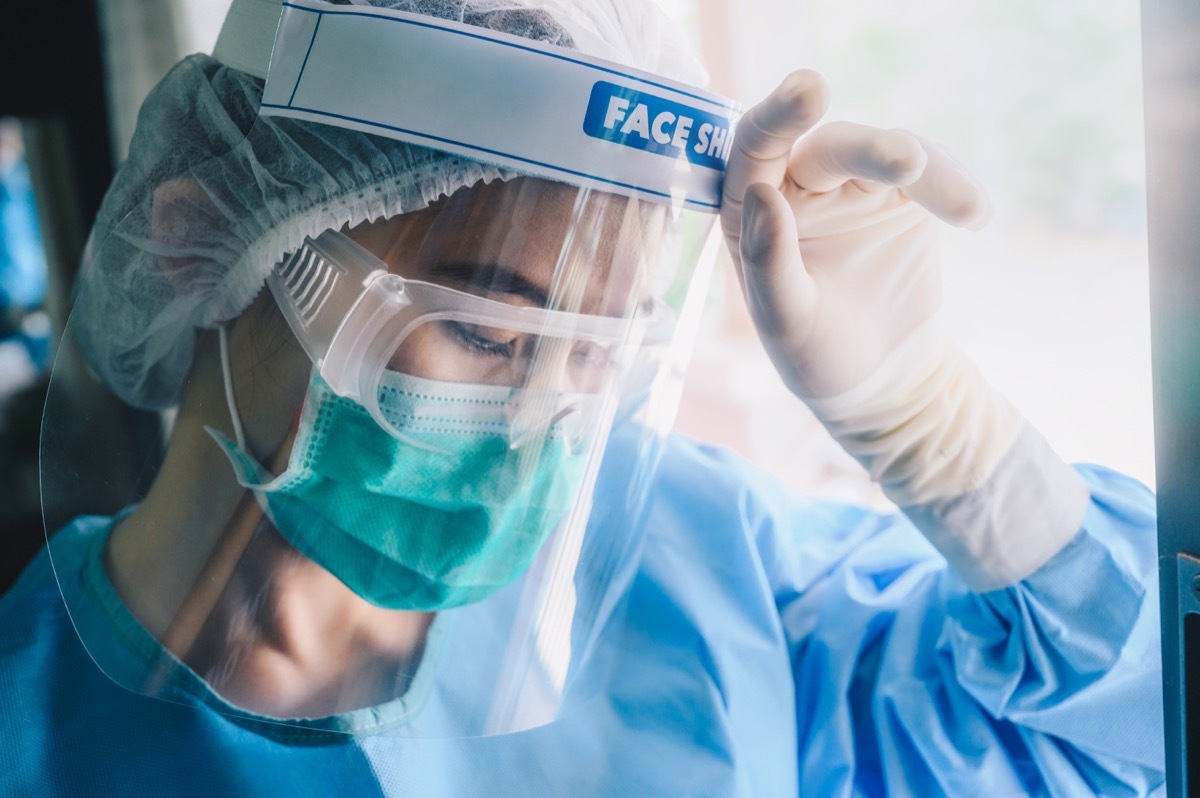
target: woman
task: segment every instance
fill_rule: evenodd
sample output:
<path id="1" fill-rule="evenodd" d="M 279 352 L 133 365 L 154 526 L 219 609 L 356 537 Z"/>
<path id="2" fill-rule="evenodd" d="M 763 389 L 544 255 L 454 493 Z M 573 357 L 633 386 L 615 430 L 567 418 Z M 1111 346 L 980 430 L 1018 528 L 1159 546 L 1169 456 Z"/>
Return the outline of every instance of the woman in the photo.
<path id="1" fill-rule="evenodd" d="M 1162 788 L 1152 501 L 1145 489 L 1107 470 L 1068 468 L 952 345 L 938 321 L 937 223 L 982 224 L 987 202 L 970 177 L 938 147 L 907 133 L 835 123 L 816 128 L 828 91 L 814 73 L 798 72 L 740 119 L 720 97 L 613 62 L 680 74 L 669 31 L 644 4 L 392 4 L 427 16 L 300 2 L 287 6 L 236 2 L 214 56 L 185 59 L 145 102 L 134 144 L 95 225 L 73 325 L 92 365 L 112 390 L 141 407 L 179 407 L 162 465 L 148 494 L 115 518 L 72 520 L 4 599 L 3 674 L 20 709 L 0 719 L 8 791 L 29 792 L 520 794 L 1138 794 Z M 792 496 L 732 457 L 667 434 L 672 379 L 704 281 L 691 279 L 701 236 L 717 208 L 760 334 L 784 380 L 905 511 L 891 516 Z M 88 475 L 46 468 L 47 508 Z M 47 450 L 61 419 L 47 418 Z"/>

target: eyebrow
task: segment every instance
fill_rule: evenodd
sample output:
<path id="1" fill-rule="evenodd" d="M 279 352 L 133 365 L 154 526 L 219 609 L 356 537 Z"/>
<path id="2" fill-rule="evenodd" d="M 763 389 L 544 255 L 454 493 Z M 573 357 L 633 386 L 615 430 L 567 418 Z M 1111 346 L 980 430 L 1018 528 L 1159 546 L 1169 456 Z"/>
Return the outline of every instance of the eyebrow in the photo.
<path id="1" fill-rule="evenodd" d="M 540 308 L 548 308 L 550 304 L 549 294 L 545 289 L 510 267 L 494 264 L 471 264 L 450 262 L 437 265 L 430 269 L 430 274 L 451 287 L 484 296 L 488 294 L 501 294 L 524 298 Z M 648 314 L 658 305 L 653 296 L 647 295 L 638 302 L 638 312 Z"/>
<path id="2" fill-rule="evenodd" d="M 437 265 L 430 270 L 430 274 L 443 280 L 452 287 L 483 295 L 495 293 L 524 298 L 540 308 L 548 308 L 549 296 L 546 290 L 510 267 L 493 264 L 468 264 L 451 262 Z"/>

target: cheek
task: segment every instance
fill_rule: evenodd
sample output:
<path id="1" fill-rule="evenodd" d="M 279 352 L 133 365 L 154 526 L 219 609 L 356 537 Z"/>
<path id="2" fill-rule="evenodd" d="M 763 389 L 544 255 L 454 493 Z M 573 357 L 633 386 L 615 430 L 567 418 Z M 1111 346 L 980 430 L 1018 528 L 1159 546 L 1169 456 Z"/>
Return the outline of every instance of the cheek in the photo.
<path id="1" fill-rule="evenodd" d="M 439 347 L 430 325 L 422 324 L 408 335 L 387 365 L 389 369 L 406 375 L 429 379 L 447 379 L 445 373 L 456 368 L 452 358 L 446 357 L 444 352 L 439 352 Z"/>
<path id="2" fill-rule="evenodd" d="M 483 383 L 489 380 L 485 364 L 453 342 L 437 322 L 429 322 L 419 326 L 408 335 L 388 364 L 389 369 L 409 376 L 445 382 L 470 383 Z"/>

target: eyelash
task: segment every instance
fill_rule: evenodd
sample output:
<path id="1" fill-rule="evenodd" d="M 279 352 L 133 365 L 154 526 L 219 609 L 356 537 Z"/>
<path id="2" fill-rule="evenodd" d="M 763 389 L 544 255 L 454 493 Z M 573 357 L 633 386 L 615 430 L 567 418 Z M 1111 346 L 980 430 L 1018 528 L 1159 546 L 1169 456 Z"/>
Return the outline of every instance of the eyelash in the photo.
<path id="1" fill-rule="evenodd" d="M 508 358 L 512 358 L 513 342 L 499 343 L 474 334 L 467 325 L 453 321 L 446 321 L 443 326 L 466 348 L 471 351 L 486 355 Z"/>

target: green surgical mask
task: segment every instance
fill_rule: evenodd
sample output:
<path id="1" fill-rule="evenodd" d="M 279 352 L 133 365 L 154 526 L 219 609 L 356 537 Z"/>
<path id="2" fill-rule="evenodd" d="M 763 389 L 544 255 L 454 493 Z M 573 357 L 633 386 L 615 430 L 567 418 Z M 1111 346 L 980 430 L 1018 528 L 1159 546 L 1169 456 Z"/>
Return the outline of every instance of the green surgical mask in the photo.
<path id="1" fill-rule="evenodd" d="M 314 370 L 287 470 L 274 478 L 241 447 L 210 429 L 230 459 L 241 484 L 254 492 L 280 533 L 301 553 L 325 568 L 366 601 L 385 608 L 433 611 L 480 601 L 516 579 L 577 500 L 586 460 L 572 445 L 573 429 L 582 424 L 583 412 L 570 412 L 515 449 L 510 444 L 516 392 L 509 388 L 440 382 L 387 372 L 380 386 L 379 407 L 403 438 L 385 432 L 360 404 L 335 394 Z"/>

